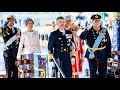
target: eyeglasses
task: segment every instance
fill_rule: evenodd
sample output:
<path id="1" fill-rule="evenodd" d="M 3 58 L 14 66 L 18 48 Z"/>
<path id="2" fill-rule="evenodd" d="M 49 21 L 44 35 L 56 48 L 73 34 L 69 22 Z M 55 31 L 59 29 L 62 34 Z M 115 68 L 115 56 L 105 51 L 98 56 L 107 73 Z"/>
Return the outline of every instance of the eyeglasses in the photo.
<path id="1" fill-rule="evenodd" d="M 70 21 L 69 22 L 72 20 L 66 20 L 66 22 Z"/>
<path id="2" fill-rule="evenodd" d="M 71 29 L 71 31 L 76 31 L 76 29 Z"/>

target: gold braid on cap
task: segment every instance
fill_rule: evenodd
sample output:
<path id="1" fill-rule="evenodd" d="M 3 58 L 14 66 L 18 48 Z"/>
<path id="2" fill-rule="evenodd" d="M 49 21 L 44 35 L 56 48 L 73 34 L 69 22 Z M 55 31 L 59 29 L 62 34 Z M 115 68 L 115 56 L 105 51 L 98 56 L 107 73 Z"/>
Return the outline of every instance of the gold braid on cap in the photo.
<path id="1" fill-rule="evenodd" d="M 12 20 L 14 21 L 15 17 L 12 15 L 7 19 Z"/>
<path id="2" fill-rule="evenodd" d="M 96 15 L 95 18 L 98 18 L 98 15 Z"/>

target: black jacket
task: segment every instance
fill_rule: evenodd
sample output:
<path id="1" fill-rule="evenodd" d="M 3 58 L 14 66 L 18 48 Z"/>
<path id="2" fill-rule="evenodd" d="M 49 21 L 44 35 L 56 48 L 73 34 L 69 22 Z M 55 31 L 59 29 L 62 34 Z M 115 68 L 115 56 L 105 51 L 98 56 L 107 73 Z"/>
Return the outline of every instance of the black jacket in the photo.
<path id="1" fill-rule="evenodd" d="M 3 57 L 16 58 L 17 56 L 18 49 L 19 47 L 20 37 L 18 37 L 12 44 L 8 46 L 8 49 L 3 52 Z M 12 30 L 10 30 L 10 29 L 7 25 L 2 27 L 1 26 L 3 38 L 4 43 L 6 44 L 7 41 L 16 34 L 18 30 L 19 30 L 21 29 L 14 27 L 15 32 L 14 33 L 13 35 Z M 21 35 L 21 31 L 20 31 L 20 35 Z"/>
<path id="2" fill-rule="evenodd" d="M 102 39 L 98 47 L 99 48 L 106 46 L 106 48 L 102 50 L 99 50 L 94 52 L 95 56 L 95 58 L 99 61 L 97 62 L 102 62 L 107 61 L 107 58 L 111 58 L 111 42 L 109 34 L 106 28 L 102 27 L 101 26 L 99 32 L 104 29 L 106 29 L 106 33 L 105 31 L 106 35 L 105 33 L 105 38 Z M 99 33 L 96 32 L 96 29 L 95 31 L 93 27 L 89 28 L 91 29 L 87 29 L 81 33 L 80 38 L 84 40 L 86 40 L 87 45 L 91 48 L 93 47 L 93 45 L 99 34 Z M 87 49 L 85 56 L 87 58 L 89 58 L 89 52 Z"/>

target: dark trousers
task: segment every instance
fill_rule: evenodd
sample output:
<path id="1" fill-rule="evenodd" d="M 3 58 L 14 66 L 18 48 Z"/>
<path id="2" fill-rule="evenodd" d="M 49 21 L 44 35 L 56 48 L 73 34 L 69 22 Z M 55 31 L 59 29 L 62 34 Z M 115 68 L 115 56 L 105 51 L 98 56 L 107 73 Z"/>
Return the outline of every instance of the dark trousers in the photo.
<path id="1" fill-rule="evenodd" d="M 63 77 L 58 68 L 57 67 L 53 61 L 54 65 L 52 67 L 52 77 L 60 78 L 64 78 Z M 63 74 L 64 74 L 66 78 L 71 78 L 72 76 L 72 71 L 70 67 L 68 72 L 64 72 L 66 71 L 61 67 L 62 63 L 61 61 L 61 64 L 58 64 L 60 68 L 61 69 Z M 59 73 L 59 74 L 58 75 L 58 73 Z"/>
<path id="2" fill-rule="evenodd" d="M 5 66 L 6 70 L 6 78 L 18 78 L 18 69 L 16 65 L 15 64 L 15 59 L 7 57 L 8 58 L 4 57 Z"/>
<path id="3" fill-rule="evenodd" d="M 58 73 L 59 71 L 57 67 L 53 61 L 52 64 L 53 62 L 52 71 L 52 77 L 54 77 L 59 78 Z M 60 73 L 60 78 L 62 78 L 61 74 Z"/>
<path id="4" fill-rule="evenodd" d="M 90 78 L 107 78 L 107 62 L 103 62 L 97 63 L 96 59 L 89 59 L 88 62 L 89 62 L 90 74 Z M 97 71 L 98 69 L 98 73 L 97 75 Z"/>

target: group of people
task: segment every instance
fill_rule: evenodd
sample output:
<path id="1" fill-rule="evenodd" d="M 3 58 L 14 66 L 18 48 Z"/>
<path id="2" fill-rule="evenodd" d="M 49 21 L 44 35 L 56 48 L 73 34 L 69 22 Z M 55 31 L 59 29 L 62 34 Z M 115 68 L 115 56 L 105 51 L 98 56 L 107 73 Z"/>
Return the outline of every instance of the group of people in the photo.
<path id="1" fill-rule="evenodd" d="M 18 60 L 21 60 L 22 59 L 22 55 L 26 54 L 37 53 L 41 53 L 39 35 L 38 31 L 34 30 L 33 29 L 34 22 L 31 18 L 27 18 L 25 21 L 25 24 L 27 28 L 27 31 L 23 32 L 18 28 L 14 27 L 15 16 L 12 15 L 8 17 L 6 22 L 4 26 L 1 27 L 2 34 L 5 46 L 4 49 L 3 55 L 5 64 L 6 72 L 6 78 L 18 78 L 18 68 L 16 64 L 17 59 Z"/>
<path id="2" fill-rule="evenodd" d="M 112 60 L 111 53 L 111 42 L 109 34 L 106 28 L 102 27 L 101 24 L 101 16 L 97 14 L 96 14 L 91 17 L 92 22 L 92 26 L 91 27 L 84 30 L 78 37 L 77 32 L 79 29 L 79 27 L 71 23 L 71 22 L 70 18 L 65 19 L 62 17 L 58 17 L 56 21 L 57 21 L 58 29 L 50 34 L 48 45 L 49 55 L 49 59 L 54 59 L 58 62 L 60 67 L 67 78 L 80 78 L 79 75 L 79 74 L 82 70 L 82 63 L 84 60 L 83 54 L 84 54 L 82 45 L 81 41 L 86 39 L 86 43 L 88 47 L 85 54 L 85 58 L 89 59 L 88 60 L 90 72 L 90 78 L 98 78 L 96 77 L 103 78 L 107 78 L 107 69 L 108 61 L 111 60 Z M 55 63 L 54 68 L 55 70 L 56 68 L 56 72 L 58 72 L 58 66 L 57 68 Z M 55 74 L 57 75 L 57 73 Z"/>
<path id="3" fill-rule="evenodd" d="M 107 60 L 111 60 L 111 42 L 109 34 L 106 28 L 102 27 L 101 24 L 101 16 L 97 14 L 96 14 L 91 17 L 92 23 L 92 27 L 88 28 L 90 29 L 86 29 L 79 35 L 77 35 L 77 31 L 80 31 L 79 26 L 72 24 L 72 19 L 68 16 L 65 18 L 61 16 L 56 19 L 56 24 L 58 27 L 58 29 L 50 33 L 50 35 L 48 41 L 48 59 L 54 63 L 53 68 L 55 72 L 54 73 L 57 78 L 60 67 L 61 71 L 60 78 L 63 78 L 63 74 L 64 74 L 66 78 L 80 78 L 79 75 L 82 71 L 82 64 L 84 61 L 84 51 L 82 45 L 82 40 L 86 40 L 88 47 L 86 51 L 85 57 L 88 59 L 90 71 L 90 78 L 94 78 L 98 77 L 96 73 L 98 69 L 100 79 L 101 78 L 107 78 Z M 9 17 L 8 17 L 6 22 L 4 26 L 1 27 L 1 29 L 5 46 L 4 52 L 3 54 L 5 62 L 6 72 L 6 78 L 18 78 L 18 69 L 15 63 L 16 60 L 22 60 L 21 56 L 25 54 L 37 53 L 41 53 L 40 42 L 39 38 L 40 39 L 38 31 L 34 30 L 33 29 L 34 21 L 30 18 L 25 19 L 25 24 L 27 28 L 27 31 L 23 32 L 18 28 L 14 27 L 15 16 L 11 16 Z"/>

